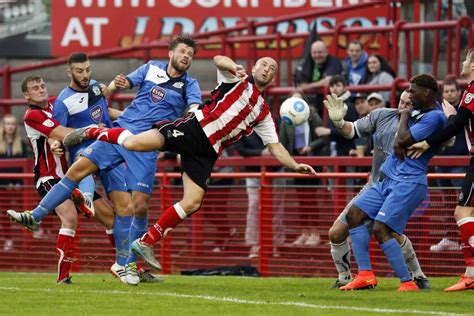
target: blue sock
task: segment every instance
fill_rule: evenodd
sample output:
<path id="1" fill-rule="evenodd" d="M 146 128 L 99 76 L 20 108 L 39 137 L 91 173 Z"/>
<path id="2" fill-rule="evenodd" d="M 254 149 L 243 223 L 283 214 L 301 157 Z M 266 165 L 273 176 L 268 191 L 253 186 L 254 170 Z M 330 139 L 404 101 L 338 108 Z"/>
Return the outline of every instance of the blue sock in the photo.
<path id="1" fill-rule="evenodd" d="M 124 266 L 126 264 L 129 252 L 129 235 L 130 227 L 132 220 L 132 216 L 120 216 L 116 215 L 114 221 L 113 229 L 115 241 L 116 253 L 116 262 L 120 265 Z"/>
<path id="2" fill-rule="evenodd" d="M 143 218 L 139 218 L 134 216 L 132 222 L 130 226 L 130 232 L 129 239 L 130 243 L 140 238 L 146 233 L 147 229 L 148 220 L 147 216 Z M 132 262 L 136 262 L 137 261 L 137 257 L 134 253 L 130 251 L 129 254 L 127 261 L 127 264 Z"/>
<path id="3" fill-rule="evenodd" d="M 371 266 L 369 248 L 370 239 L 370 235 L 365 225 L 362 225 L 355 228 L 349 230 L 350 235 L 351 237 L 354 256 L 358 265 L 359 272 L 365 270 L 367 271 L 372 270 Z"/>
<path id="4" fill-rule="evenodd" d="M 40 202 L 38 206 L 34 209 L 32 214 L 34 218 L 37 223 L 39 222 L 54 209 L 61 204 L 66 200 L 70 198 L 73 189 L 77 187 L 78 184 L 66 177 L 64 177 L 61 181 L 54 186 Z"/>
<path id="5" fill-rule="evenodd" d="M 385 254 L 392 268 L 400 279 L 401 282 L 404 282 L 412 280 L 411 276 L 405 263 L 405 260 L 400 246 L 398 242 L 393 238 L 380 245 Z"/>
<path id="6" fill-rule="evenodd" d="M 94 179 L 92 175 L 89 175 L 81 180 L 78 185 L 79 190 L 85 195 L 90 196 L 88 197 L 93 197 L 95 189 L 95 183 Z"/>

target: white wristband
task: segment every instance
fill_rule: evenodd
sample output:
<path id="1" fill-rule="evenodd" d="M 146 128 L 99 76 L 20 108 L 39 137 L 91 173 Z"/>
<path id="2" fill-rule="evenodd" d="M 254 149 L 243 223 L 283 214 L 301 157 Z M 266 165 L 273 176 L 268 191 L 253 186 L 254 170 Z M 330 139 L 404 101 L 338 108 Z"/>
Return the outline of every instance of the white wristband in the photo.
<path id="1" fill-rule="evenodd" d="M 343 128 L 341 127 L 343 127 L 345 123 L 344 119 L 342 119 L 342 120 L 334 122 L 333 120 L 333 124 L 334 124 L 336 128 L 341 129 Z"/>

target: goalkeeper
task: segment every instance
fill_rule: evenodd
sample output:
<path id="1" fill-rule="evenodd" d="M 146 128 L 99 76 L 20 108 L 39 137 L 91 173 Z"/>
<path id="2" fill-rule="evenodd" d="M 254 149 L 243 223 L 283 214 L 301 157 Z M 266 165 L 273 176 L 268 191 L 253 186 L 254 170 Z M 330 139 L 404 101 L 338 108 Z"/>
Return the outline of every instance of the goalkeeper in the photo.
<path id="1" fill-rule="evenodd" d="M 348 240 L 349 232 L 346 218 L 346 214 L 356 198 L 369 187 L 380 179 L 380 168 L 385 159 L 392 153 L 396 133 L 399 126 L 399 111 L 411 107 L 410 94 L 405 90 L 400 97 L 398 109 L 380 108 L 374 110 L 364 117 L 359 119 L 354 122 L 344 122 L 344 118 L 348 107 L 334 95 L 328 95 L 324 103 L 328 111 L 329 117 L 335 126 L 344 137 L 349 138 L 372 136 L 373 144 L 373 157 L 370 177 L 368 182 L 361 190 L 348 204 L 334 222 L 329 231 L 329 237 L 331 245 L 331 254 L 338 273 L 338 278 L 332 288 L 339 288 L 347 284 L 352 281 L 351 265 L 350 261 L 351 255 L 351 249 Z M 397 240 L 400 245 L 407 265 L 413 274 L 414 280 L 419 289 L 429 289 L 430 285 L 420 266 L 411 242 L 405 235 L 399 235 L 393 232 L 393 237 Z M 373 227 L 373 220 L 367 220 L 366 225 L 371 233 Z"/>

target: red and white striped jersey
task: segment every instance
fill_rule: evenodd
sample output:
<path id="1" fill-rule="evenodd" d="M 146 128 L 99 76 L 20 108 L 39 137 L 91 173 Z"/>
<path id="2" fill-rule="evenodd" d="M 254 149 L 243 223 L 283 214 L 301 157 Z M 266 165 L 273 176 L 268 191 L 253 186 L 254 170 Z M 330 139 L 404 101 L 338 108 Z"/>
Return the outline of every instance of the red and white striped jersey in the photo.
<path id="1" fill-rule="evenodd" d="M 250 135 L 254 130 L 262 140 L 265 145 L 279 142 L 276 126 L 271 115 L 269 106 L 255 85 L 251 76 L 247 77 L 243 82 L 234 75 L 226 71 L 218 71 L 218 78 L 219 84 L 212 93 L 212 99 L 211 103 L 200 110 L 195 111 L 196 117 L 214 149 L 219 156 L 224 148 L 237 141 L 243 136 Z"/>
<path id="2" fill-rule="evenodd" d="M 470 123 L 465 125 L 465 130 L 466 138 L 468 141 L 468 148 L 471 155 L 474 153 L 473 149 L 474 139 L 473 135 L 474 125 L 474 81 L 470 82 L 461 99 L 459 107 L 465 107 L 471 112 Z"/>
<path id="3" fill-rule="evenodd" d="M 63 177 L 67 169 L 67 162 L 65 156 L 57 157 L 52 154 L 47 138 L 54 128 L 60 125 L 58 122 L 51 118 L 52 116 L 52 105 L 48 103 L 48 107 L 44 109 L 35 105 L 30 105 L 24 116 L 24 123 L 26 131 L 34 156 L 35 164 L 34 169 L 36 185 L 37 187 L 41 183 L 51 179 L 58 179 Z"/>

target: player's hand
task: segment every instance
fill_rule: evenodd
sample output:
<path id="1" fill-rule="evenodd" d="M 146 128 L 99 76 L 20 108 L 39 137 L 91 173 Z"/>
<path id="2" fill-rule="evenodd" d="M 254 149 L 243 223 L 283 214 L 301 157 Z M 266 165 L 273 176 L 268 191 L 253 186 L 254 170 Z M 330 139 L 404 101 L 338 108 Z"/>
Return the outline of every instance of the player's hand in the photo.
<path id="1" fill-rule="evenodd" d="M 121 89 L 127 88 L 128 86 L 128 82 L 126 78 L 123 74 L 118 74 L 111 83 L 111 86 L 113 82 L 113 84 L 116 88 Z M 110 89 L 110 86 L 109 87 Z"/>
<path id="2" fill-rule="evenodd" d="M 243 81 L 247 78 L 247 74 L 245 69 L 243 65 L 238 65 L 240 64 L 236 65 L 236 69 L 235 76 L 239 78 L 242 82 Z"/>
<path id="3" fill-rule="evenodd" d="M 444 98 L 442 104 L 443 111 L 446 117 L 448 118 L 452 115 L 456 115 L 457 113 L 457 112 L 456 108 L 447 101 Z"/>
<path id="4" fill-rule="evenodd" d="M 426 141 L 423 141 L 416 143 L 408 147 L 408 156 L 413 159 L 417 159 L 418 158 L 430 148 L 430 146 Z"/>
<path id="5" fill-rule="evenodd" d="M 296 168 L 295 169 L 296 172 L 303 174 L 307 174 L 316 175 L 316 171 L 310 166 L 306 164 L 298 164 Z"/>
<path id="6" fill-rule="evenodd" d="M 330 118 L 333 123 L 336 127 L 341 127 L 341 125 L 343 125 L 345 114 L 346 116 L 347 110 L 347 106 L 348 105 L 344 104 L 343 100 L 338 98 L 335 94 L 331 94 L 326 96 L 326 100 L 323 101 L 324 105 L 328 111 L 329 118 Z"/>
<path id="7" fill-rule="evenodd" d="M 52 152 L 54 156 L 60 157 L 65 154 L 64 153 L 64 152 L 61 141 L 55 140 L 50 146 L 51 152 Z"/>

